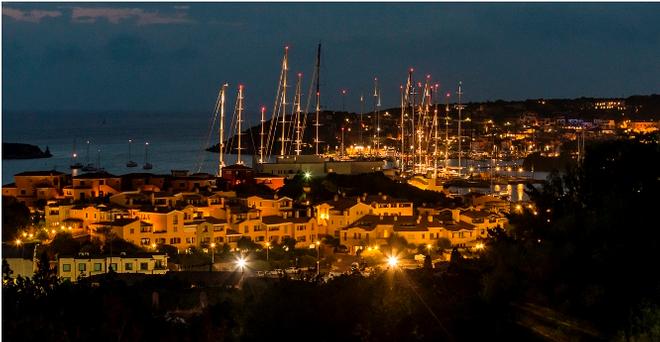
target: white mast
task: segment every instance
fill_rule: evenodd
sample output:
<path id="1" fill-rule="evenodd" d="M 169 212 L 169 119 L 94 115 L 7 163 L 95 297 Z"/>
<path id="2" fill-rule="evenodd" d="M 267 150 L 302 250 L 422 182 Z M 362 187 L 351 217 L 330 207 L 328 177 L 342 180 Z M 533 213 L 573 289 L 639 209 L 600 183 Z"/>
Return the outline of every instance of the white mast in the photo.
<path id="1" fill-rule="evenodd" d="M 363 122 L 364 102 L 364 97 L 362 93 L 360 96 L 360 106 L 359 125 L 359 143 L 364 146 L 364 143 L 362 135 L 363 135 Z"/>
<path id="2" fill-rule="evenodd" d="M 242 146 L 241 142 L 242 130 L 242 122 L 243 100 L 243 85 L 239 85 L 238 101 L 237 126 L 238 141 L 237 156 L 237 164 L 242 166 L 243 162 L 241 159 L 241 154 Z"/>
<path id="3" fill-rule="evenodd" d="M 457 96 L 458 94 L 458 103 L 457 107 L 458 111 L 458 176 L 461 177 L 462 155 L 462 145 L 461 147 L 462 141 L 461 131 L 462 115 L 462 111 L 463 107 L 461 103 L 462 94 L 462 82 L 459 82 Z"/>
<path id="4" fill-rule="evenodd" d="M 285 52 L 283 62 L 283 79 L 282 100 L 282 104 L 283 112 L 282 110 L 281 131 L 282 129 L 281 136 L 281 149 L 280 156 L 284 156 L 285 152 L 285 148 L 286 132 L 285 128 L 286 120 L 285 122 L 286 116 L 286 91 L 287 85 L 288 63 L 288 46 L 285 46 Z"/>
<path id="5" fill-rule="evenodd" d="M 218 173 L 218 177 L 222 177 L 222 169 L 224 166 L 224 129 L 225 107 L 225 99 L 226 87 L 229 85 L 226 83 L 221 86 L 219 97 L 220 97 L 219 105 L 220 107 L 219 130 L 219 156 Z"/>
<path id="6" fill-rule="evenodd" d="M 404 122 L 405 116 L 405 100 L 403 87 L 402 85 L 400 86 L 401 104 L 401 139 L 400 165 L 401 173 L 405 172 L 404 171 L 405 149 L 405 138 L 404 140 L 405 134 L 404 126 L 405 120 Z"/>
<path id="7" fill-rule="evenodd" d="M 319 120 L 320 112 L 320 69 L 321 49 L 321 45 L 319 42 L 317 51 L 316 70 L 316 81 L 315 79 L 316 87 L 316 121 L 314 125 L 315 127 L 315 154 L 319 156 L 319 142 L 320 144 L 319 135 L 319 130 L 320 124 Z"/>
<path id="8" fill-rule="evenodd" d="M 436 83 L 435 88 L 435 93 L 436 97 L 435 101 L 435 105 L 433 121 L 434 137 L 434 147 L 433 158 L 434 168 L 433 166 L 434 174 L 434 179 L 437 179 L 437 172 L 438 164 L 437 166 L 438 154 L 438 111 L 437 100 L 438 86 Z M 434 184 L 436 184 L 435 181 Z"/>
<path id="9" fill-rule="evenodd" d="M 376 124 L 375 127 L 375 141 L 374 143 L 377 154 L 380 155 L 380 140 L 379 142 L 380 124 L 379 112 L 380 102 L 380 94 L 378 86 L 378 79 L 376 76 L 374 79 L 374 112 Z"/>
<path id="10" fill-rule="evenodd" d="M 450 121 L 449 112 L 449 101 L 450 93 L 447 93 L 446 97 L 445 118 L 445 134 L 446 132 L 445 141 L 445 159 L 444 163 L 445 173 L 445 177 L 448 173 L 449 161 L 448 157 L 449 147 L 449 119 Z"/>
<path id="11" fill-rule="evenodd" d="M 265 115 L 266 107 L 262 105 L 261 112 L 261 121 L 260 142 L 260 146 L 259 151 L 260 155 L 259 159 L 259 163 L 264 163 L 263 153 L 264 145 L 264 138 L 265 132 L 264 134 L 265 119 Z"/>
<path id="12" fill-rule="evenodd" d="M 295 142 L 296 146 L 295 151 L 296 155 L 299 156 L 301 151 L 301 126 L 300 122 L 301 118 L 301 95 L 302 73 L 298 73 L 298 77 L 297 82 L 295 98 L 296 104 L 295 102 L 296 109 L 295 122 L 296 138 Z"/>

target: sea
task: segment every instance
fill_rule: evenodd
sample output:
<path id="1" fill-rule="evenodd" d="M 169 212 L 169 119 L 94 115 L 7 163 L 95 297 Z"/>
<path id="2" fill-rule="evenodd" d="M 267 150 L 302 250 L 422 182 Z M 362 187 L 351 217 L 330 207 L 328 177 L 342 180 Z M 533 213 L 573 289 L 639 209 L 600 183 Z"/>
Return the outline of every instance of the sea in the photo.
<path id="1" fill-rule="evenodd" d="M 89 163 L 97 164 L 100 158 L 100 165 L 108 172 L 119 175 L 134 172 L 169 173 L 173 170 L 185 170 L 215 174 L 217 170 L 218 154 L 205 151 L 207 147 L 217 144 L 218 138 L 216 132 L 210 132 L 212 116 L 207 113 L 76 112 L 25 112 L 21 113 L 2 113 L 2 141 L 38 145 L 43 151 L 47 146 L 54 157 L 40 159 L 18 160 L 2 160 L 2 184 L 13 183 L 13 175 L 23 171 L 54 170 L 69 173 L 74 149 L 74 140 L 78 161 L 85 165 Z M 142 169 L 145 159 L 145 145 L 148 141 L 148 162 L 153 165 L 153 169 L 146 171 Z M 133 141 L 131 145 L 131 159 L 137 163 L 139 167 L 129 168 L 125 166 L 129 159 L 129 138 Z M 226 155 L 225 160 L 228 165 L 236 162 L 236 155 Z M 247 166 L 252 166 L 252 156 L 244 156 L 243 160 Z"/>
<path id="2" fill-rule="evenodd" d="M 108 172 L 118 175 L 135 172 L 148 172 L 160 174 L 168 174 L 173 170 L 185 170 L 215 174 L 217 170 L 218 154 L 205 151 L 207 147 L 217 144 L 218 138 L 211 114 L 206 113 L 92 112 L 2 112 L 2 141 L 38 145 L 43 151 L 47 146 L 54 157 L 40 159 L 18 160 L 2 160 L 2 184 L 12 183 L 15 174 L 25 171 L 55 170 L 67 173 L 74 171 L 74 176 L 78 171 L 70 169 L 75 139 L 75 151 L 78 156 L 78 161 L 85 165 L 89 163 L 98 164 Z M 517 172 L 514 167 L 512 172 L 500 171 L 504 175 L 508 174 L 543 179 L 548 175 L 543 172 L 530 173 L 529 171 Z M 525 200 L 527 196 L 518 188 L 509 189 L 512 201 Z M 490 189 L 468 188 L 452 188 L 451 192 L 462 193 L 470 191 L 486 192 Z M 154 166 L 151 170 L 142 170 L 145 160 L 145 145 L 148 141 L 148 162 Z M 131 159 L 139 165 L 133 168 L 125 167 L 129 157 L 129 139 L 131 139 Z M 225 155 L 225 163 L 229 165 L 234 164 L 238 158 L 235 154 Z M 244 155 L 242 159 L 246 165 L 251 166 L 254 158 L 250 155 Z M 467 160 L 464 165 L 477 167 L 481 162 Z M 456 166 L 458 160 L 451 160 L 449 165 Z M 253 144 L 250 140 L 243 144 Z M 521 161 L 507 164 L 515 165 Z"/>

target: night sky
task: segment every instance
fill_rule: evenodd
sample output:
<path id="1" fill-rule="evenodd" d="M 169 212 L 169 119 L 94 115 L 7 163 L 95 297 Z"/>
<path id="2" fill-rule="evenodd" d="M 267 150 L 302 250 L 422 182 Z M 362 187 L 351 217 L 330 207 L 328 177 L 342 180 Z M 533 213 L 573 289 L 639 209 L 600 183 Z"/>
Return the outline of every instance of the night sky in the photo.
<path id="1" fill-rule="evenodd" d="M 430 73 L 444 92 L 454 92 L 458 81 L 463 80 L 465 97 L 469 101 L 538 98 L 611 97 L 660 93 L 660 4 L 427 4 L 222 4 L 202 3 L 182 4 L 102 3 L 96 4 L 4 3 L 2 10 L 2 111 L 29 110 L 80 110 L 211 111 L 219 85 L 230 82 L 231 104 L 239 82 L 246 86 L 246 106 L 251 112 L 263 104 L 270 108 L 273 104 L 284 45 L 290 45 L 290 79 L 299 71 L 307 76 L 303 88 L 307 92 L 319 41 L 323 43 L 322 92 L 324 108 L 341 109 L 340 89 L 348 88 L 347 109 L 359 110 L 359 93 L 371 94 L 375 75 L 381 80 L 383 107 L 396 106 L 399 102 L 399 85 L 406 80 L 407 69 L 414 66 L 418 80 Z"/>

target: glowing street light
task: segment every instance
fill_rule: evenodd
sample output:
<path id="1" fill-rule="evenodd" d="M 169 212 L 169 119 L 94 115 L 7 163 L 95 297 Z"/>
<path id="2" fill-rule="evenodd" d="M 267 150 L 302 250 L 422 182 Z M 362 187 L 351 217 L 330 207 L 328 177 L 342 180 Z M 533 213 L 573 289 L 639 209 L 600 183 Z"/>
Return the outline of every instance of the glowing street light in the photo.
<path id="1" fill-rule="evenodd" d="M 19 239 L 16 239 L 15 243 L 18 247 L 19 246 L 22 244 L 22 241 Z"/>
<path id="2" fill-rule="evenodd" d="M 266 251 L 267 259 L 267 263 L 269 260 L 269 250 L 271 246 L 270 242 L 266 242 L 265 247 L 266 245 Z"/>
<path id="3" fill-rule="evenodd" d="M 304 172 L 303 176 L 305 180 L 307 180 L 311 179 L 312 175 L 313 174 L 309 171 L 305 171 L 307 172 Z"/>
<path id="4" fill-rule="evenodd" d="M 485 247 L 486 246 L 482 243 L 480 242 L 475 245 L 475 249 L 479 251 L 484 249 Z"/>
<path id="5" fill-rule="evenodd" d="M 214 266 L 213 265 L 214 265 L 214 261 L 215 251 L 216 243 L 211 243 L 210 245 L 211 249 L 212 263 L 212 267 L 211 270 L 213 271 Z"/>
<path id="6" fill-rule="evenodd" d="M 399 261 L 397 257 L 395 256 L 389 256 L 387 260 L 388 265 L 392 268 L 397 267 Z"/>
<path id="7" fill-rule="evenodd" d="M 243 273 L 247 263 L 247 262 L 245 258 L 241 256 L 236 260 L 236 264 L 237 268 L 239 268 Z"/>

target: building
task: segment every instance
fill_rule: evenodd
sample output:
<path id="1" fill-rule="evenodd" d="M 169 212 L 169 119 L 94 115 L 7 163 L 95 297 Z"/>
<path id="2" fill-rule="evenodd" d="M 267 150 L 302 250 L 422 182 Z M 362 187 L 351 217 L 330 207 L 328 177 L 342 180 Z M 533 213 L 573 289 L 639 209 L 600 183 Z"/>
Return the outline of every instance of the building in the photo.
<path id="1" fill-rule="evenodd" d="M 67 186 L 69 181 L 68 175 L 61 172 L 52 170 L 53 171 L 28 171 L 19 173 L 14 176 L 14 183 L 8 184 L 3 186 L 3 196 L 9 196 L 14 197 L 20 202 L 32 209 L 35 207 L 37 201 L 41 200 L 45 202 L 50 200 L 63 198 L 63 188 Z"/>
<path id="2" fill-rule="evenodd" d="M 90 199 L 111 196 L 120 192 L 121 188 L 121 178 L 106 172 L 94 172 L 92 173 L 85 173 L 73 177 L 72 185 L 64 188 L 64 197 L 72 199 L 75 201 L 84 201 Z"/>
<path id="3" fill-rule="evenodd" d="M 12 277 L 15 278 L 19 276 L 24 277 L 32 277 L 37 269 L 36 258 L 38 257 L 35 253 L 37 245 L 33 243 L 19 244 L 2 243 L 2 256 L 3 260 L 6 260 L 10 268 L 13 272 Z"/>
<path id="4" fill-rule="evenodd" d="M 354 222 L 365 215 L 371 214 L 373 210 L 372 206 L 361 201 L 359 197 L 353 197 L 347 198 L 336 195 L 333 201 L 329 201 L 323 202 L 315 206 L 315 211 L 317 222 L 320 228 L 320 233 L 332 236 L 338 238 L 340 230 Z"/>
<path id="5" fill-rule="evenodd" d="M 243 183 L 249 183 L 254 181 L 254 175 L 255 173 L 253 169 L 244 165 L 240 164 L 233 165 L 222 167 L 222 178 L 226 181 L 230 188 Z"/>
<path id="6" fill-rule="evenodd" d="M 111 270 L 118 273 L 164 274 L 167 272 L 167 254 L 151 253 L 143 253 L 131 254 L 121 253 L 118 255 L 90 255 L 87 253 L 80 253 L 75 256 L 67 256 L 59 257 L 57 261 L 58 265 L 58 277 L 62 279 L 74 282 L 81 278 L 107 273 Z"/>

